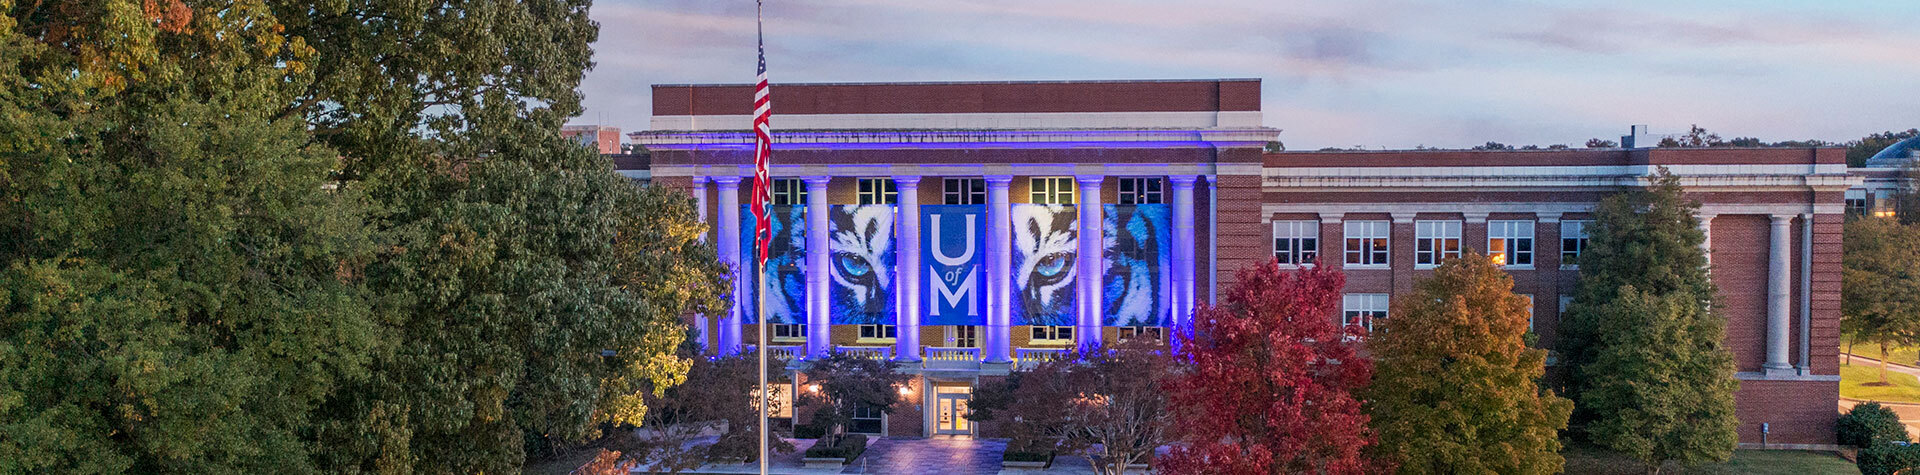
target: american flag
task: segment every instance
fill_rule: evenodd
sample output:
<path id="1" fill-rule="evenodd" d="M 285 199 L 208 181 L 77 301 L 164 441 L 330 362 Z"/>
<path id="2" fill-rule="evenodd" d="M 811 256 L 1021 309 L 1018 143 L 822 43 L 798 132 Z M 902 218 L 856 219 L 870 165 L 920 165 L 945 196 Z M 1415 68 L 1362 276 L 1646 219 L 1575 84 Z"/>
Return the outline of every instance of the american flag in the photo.
<path id="1" fill-rule="evenodd" d="M 764 51 L 764 39 L 759 39 L 758 44 L 758 70 L 754 96 L 754 115 L 752 126 L 755 137 L 754 162 L 756 167 L 752 191 L 752 210 L 756 220 L 754 233 L 757 252 L 756 269 L 764 266 L 768 256 L 768 250 L 772 234 L 769 217 L 769 209 L 771 185 L 769 174 L 769 164 L 771 152 L 770 118 L 771 112 L 769 84 Z"/>

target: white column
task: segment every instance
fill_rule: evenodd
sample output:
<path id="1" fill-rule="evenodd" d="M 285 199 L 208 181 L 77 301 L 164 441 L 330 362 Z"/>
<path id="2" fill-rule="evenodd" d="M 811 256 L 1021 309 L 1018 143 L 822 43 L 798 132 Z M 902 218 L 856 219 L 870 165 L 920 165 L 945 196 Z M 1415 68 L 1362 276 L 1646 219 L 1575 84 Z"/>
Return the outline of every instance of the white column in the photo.
<path id="1" fill-rule="evenodd" d="M 919 361 L 921 354 L 919 339 L 921 315 L 920 286 L 922 273 L 927 271 L 921 267 L 920 212 L 917 187 L 920 176 L 893 176 L 898 196 L 898 203 L 895 221 L 896 229 L 895 292 L 897 307 L 897 334 L 895 358 L 902 361 Z"/>
<path id="2" fill-rule="evenodd" d="M 1101 342 L 1101 328 L 1103 309 L 1101 289 L 1103 246 L 1101 194 L 1102 175 L 1076 175 L 1079 218 L 1078 222 L 1075 297 L 1076 321 L 1074 334 L 1077 346 L 1085 349 L 1099 346 Z"/>
<path id="3" fill-rule="evenodd" d="M 988 238 L 986 243 L 989 284 L 987 295 L 988 310 L 983 361 L 990 363 L 1007 363 L 1013 361 L 1010 345 L 1010 306 L 1012 266 L 1011 261 L 1011 224 L 1009 189 L 1012 177 L 1005 175 L 985 176 L 988 189 L 988 203 L 987 218 Z"/>
<path id="4" fill-rule="evenodd" d="M 1169 177 L 1173 189 L 1172 210 L 1171 261 L 1172 265 L 1174 328 L 1188 328 L 1195 303 L 1195 234 L 1194 185 L 1197 177 L 1191 175 Z"/>
<path id="5" fill-rule="evenodd" d="M 741 178 L 737 176 L 717 176 L 712 178 L 717 186 L 718 198 L 718 229 L 717 246 L 719 259 L 732 270 L 732 298 L 734 305 L 718 326 L 719 331 L 718 354 L 729 355 L 739 352 L 741 345 L 741 329 L 744 306 L 753 304 L 746 297 L 746 290 L 755 283 L 751 278 L 752 272 L 741 265 L 740 255 L 741 251 L 739 188 Z"/>
<path id="6" fill-rule="evenodd" d="M 1789 269 L 1791 256 L 1790 235 L 1791 215 L 1771 215 L 1771 222 L 1769 266 L 1768 270 L 1767 331 L 1766 362 L 1764 366 L 1767 373 L 1789 371 L 1793 368 L 1789 362 L 1790 300 L 1790 288 L 1791 276 Z"/>
<path id="7" fill-rule="evenodd" d="M 702 223 L 708 223 L 707 203 L 707 178 L 703 176 L 693 176 L 692 181 L 692 188 L 691 193 L 695 200 L 696 212 L 698 221 Z M 708 329 L 708 316 L 704 314 L 696 314 L 692 325 L 695 333 L 695 339 L 703 354 L 710 349 Z M 704 243 L 708 241 L 708 231 L 702 231 L 698 237 L 699 241 Z"/>
<path id="8" fill-rule="evenodd" d="M 807 188 L 806 227 L 806 292 L 808 333 L 807 338 L 807 354 L 810 359 L 827 355 L 830 348 L 831 338 L 829 304 L 830 292 L 829 288 L 828 247 L 828 188 L 829 178 L 825 176 L 811 176 L 803 178 Z"/>
<path id="9" fill-rule="evenodd" d="M 1697 216 L 1697 225 L 1702 234 L 1703 240 L 1700 246 L 1703 253 L 1706 257 L 1706 261 L 1709 265 L 1709 272 L 1711 268 L 1711 221 L 1717 216 L 1713 214 L 1701 214 Z"/>
<path id="10" fill-rule="evenodd" d="M 1209 187 L 1209 274 L 1205 277 L 1208 282 L 1209 297 L 1208 301 L 1210 305 L 1218 305 L 1218 276 L 1220 272 L 1218 264 L 1218 243 L 1219 239 L 1218 226 L 1218 209 L 1219 205 L 1217 175 L 1204 175 Z"/>

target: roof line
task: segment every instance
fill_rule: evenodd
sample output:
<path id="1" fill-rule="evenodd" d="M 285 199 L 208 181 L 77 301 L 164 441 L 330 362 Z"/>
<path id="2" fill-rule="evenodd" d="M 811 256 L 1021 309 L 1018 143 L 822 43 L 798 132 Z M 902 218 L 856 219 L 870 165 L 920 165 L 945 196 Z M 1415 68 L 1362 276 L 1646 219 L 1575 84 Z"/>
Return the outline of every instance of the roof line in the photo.
<path id="1" fill-rule="evenodd" d="M 1261 78 L 1213 78 L 1209 79 L 1115 79 L 1093 80 L 1032 80 L 1010 81 L 923 81 L 901 82 L 807 82 L 791 83 L 775 82 L 773 86 L 865 86 L 888 85 L 1012 85 L 1035 84 L 1105 84 L 1150 83 L 1215 82 L 1259 82 Z M 678 83 L 676 84 L 652 84 L 653 88 L 668 87 L 729 87 L 752 86 L 752 83 Z"/>

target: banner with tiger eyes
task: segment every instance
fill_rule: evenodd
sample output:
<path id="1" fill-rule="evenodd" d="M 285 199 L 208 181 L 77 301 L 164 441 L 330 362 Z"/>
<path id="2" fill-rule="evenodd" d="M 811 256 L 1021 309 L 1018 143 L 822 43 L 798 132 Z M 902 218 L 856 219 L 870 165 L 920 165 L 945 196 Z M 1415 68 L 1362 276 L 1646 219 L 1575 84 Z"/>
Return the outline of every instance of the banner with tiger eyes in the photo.
<path id="1" fill-rule="evenodd" d="M 798 324 L 806 322 L 805 257 L 806 253 L 805 222 L 805 205 L 773 205 L 769 218 L 772 234 L 768 258 L 764 271 L 768 296 L 766 307 L 771 323 L 782 324 Z M 758 293 L 761 289 L 760 282 L 748 281 L 739 284 L 746 288 L 746 300 L 737 303 L 743 323 L 758 323 Z M 753 233 L 741 232 L 742 256 L 754 256 L 756 251 Z M 744 205 L 741 213 L 742 229 L 752 230 L 756 223 L 749 205 Z M 752 265 L 750 257 L 744 265 Z M 752 275 L 750 270 L 743 275 Z"/>
<path id="2" fill-rule="evenodd" d="M 827 265 L 830 278 L 830 323 L 835 324 L 895 324 L 897 316 L 895 301 L 895 266 L 894 205 L 838 205 L 830 207 L 828 245 L 830 252 Z"/>
<path id="3" fill-rule="evenodd" d="M 1014 204 L 1011 209 L 1013 250 L 1012 261 L 1013 276 L 1011 325 L 1054 325 L 1069 326 L 1075 324 L 1074 311 L 1076 267 L 1078 244 L 1077 207 L 1069 205 Z"/>
<path id="4" fill-rule="evenodd" d="M 1103 259 L 1102 291 L 1104 326 L 1169 326 L 1171 319 L 1170 299 L 1172 294 L 1169 229 L 1170 208 L 1164 204 L 1122 205 L 1103 205 L 1102 221 Z"/>
<path id="5" fill-rule="evenodd" d="M 923 205 L 920 226 L 922 237 L 921 252 L 922 278 L 924 315 L 920 324 L 929 326 L 940 325 L 976 326 L 985 324 L 986 306 L 986 286 L 989 279 L 985 272 L 986 234 L 985 205 Z"/>

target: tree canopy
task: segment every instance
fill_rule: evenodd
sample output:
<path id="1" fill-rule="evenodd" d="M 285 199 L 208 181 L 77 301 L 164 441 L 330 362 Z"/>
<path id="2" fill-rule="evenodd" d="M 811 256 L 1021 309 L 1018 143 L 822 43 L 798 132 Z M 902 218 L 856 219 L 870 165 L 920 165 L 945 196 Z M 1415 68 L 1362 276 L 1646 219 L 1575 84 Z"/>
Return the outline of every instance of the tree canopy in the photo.
<path id="1" fill-rule="evenodd" d="M 1371 364 L 1333 322 L 1345 276 L 1320 268 L 1282 273 L 1271 259 L 1263 265 L 1237 271 L 1237 283 L 1222 291 L 1223 305 L 1198 307 L 1191 335 L 1175 335 L 1178 359 L 1188 367 L 1167 384 L 1169 405 L 1174 413 L 1174 432 L 1183 442 L 1162 459 L 1162 467 L 1172 473 L 1360 473 L 1376 468 L 1364 454 L 1375 441 L 1355 392 L 1365 387 L 1372 376 Z"/>
<path id="2" fill-rule="evenodd" d="M 1920 277 L 1914 270 L 1920 268 L 1920 225 L 1904 224 L 1895 219 L 1868 216 L 1849 220 L 1846 224 L 1843 242 L 1842 309 L 1841 330 L 1855 342 L 1873 343 L 1880 347 L 1880 381 L 1887 383 L 1887 346 L 1920 343 Z"/>
<path id="3" fill-rule="evenodd" d="M 1581 279 L 1563 320 L 1561 342 L 1570 376 L 1567 380 L 1577 403 L 1576 420 L 1591 443 L 1632 456 L 1654 468 L 1670 461 L 1689 463 L 1727 460 L 1736 446 L 1734 395 L 1737 385 L 1731 353 L 1724 347 L 1725 320 L 1714 311 L 1715 289 L 1708 279 L 1702 233 L 1693 214 L 1698 205 L 1684 197 L 1678 178 L 1661 168 L 1647 188 L 1630 190 L 1603 200 L 1594 211 L 1589 244 L 1578 259 Z"/>
<path id="4" fill-rule="evenodd" d="M 1366 396 L 1373 429 L 1379 434 L 1381 451 L 1407 473 L 1558 474 L 1564 466 L 1558 437 L 1572 410 L 1572 402 L 1537 386 L 1544 373 L 1546 351 L 1529 347 L 1524 340 L 1530 323 L 1529 300 L 1512 292 L 1513 278 L 1481 254 L 1470 252 L 1460 258 L 1444 260 L 1431 277 L 1417 282 L 1413 293 L 1398 300 L 1382 331 L 1371 334 L 1366 345 L 1378 368 Z"/>

